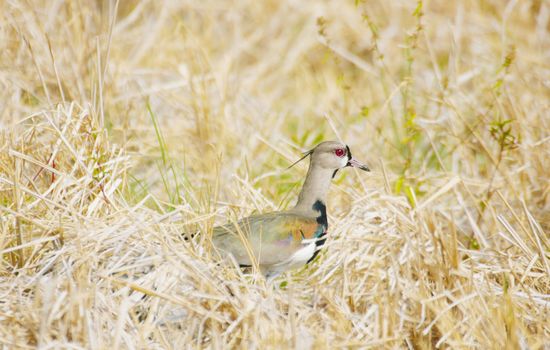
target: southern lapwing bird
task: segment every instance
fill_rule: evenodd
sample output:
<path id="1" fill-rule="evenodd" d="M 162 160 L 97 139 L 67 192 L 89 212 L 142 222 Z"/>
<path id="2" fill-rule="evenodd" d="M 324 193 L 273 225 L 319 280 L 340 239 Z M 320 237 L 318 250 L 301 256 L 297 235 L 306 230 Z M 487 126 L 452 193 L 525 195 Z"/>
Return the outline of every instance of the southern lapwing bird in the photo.
<path id="1" fill-rule="evenodd" d="M 327 235 L 328 223 L 326 209 L 326 197 L 331 182 L 338 170 L 350 166 L 369 172 L 369 168 L 352 157 L 349 146 L 336 141 L 329 141 L 321 143 L 304 155 L 299 161 L 310 155 L 310 165 L 295 207 L 289 210 L 256 215 L 242 219 L 237 222 L 214 227 L 212 237 L 212 242 L 222 256 L 231 257 L 242 267 L 248 267 L 253 266 L 251 258 L 255 260 L 261 271 L 268 279 L 272 279 L 281 273 L 291 269 L 303 266 L 314 259 L 325 242 Z"/>

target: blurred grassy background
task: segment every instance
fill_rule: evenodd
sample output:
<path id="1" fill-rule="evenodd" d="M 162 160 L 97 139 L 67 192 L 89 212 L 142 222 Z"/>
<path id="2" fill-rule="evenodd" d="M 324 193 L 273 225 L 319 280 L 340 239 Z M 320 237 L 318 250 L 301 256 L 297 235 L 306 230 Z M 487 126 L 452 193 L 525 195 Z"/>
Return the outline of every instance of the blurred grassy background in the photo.
<path id="1" fill-rule="evenodd" d="M 315 1 L 236 1 L 44 1 L 0 3 L 0 105 L 1 139 L 2 273 L 7 279 L 5 288 L 23 287 L 22 274 L 35 281 L 46 272 L 42 268 L 55 251 L 99 222 L 107 225 L 145 208 L 155 224 L 175 212 L 168 231 L 177 236 L 183 222 L 205 227 L 226 220 L 228 211 L 243 215 L 291 206 L 307 169 L 305 165 L 285 170 L 303 152 L 322 140 L 340 139 L 350 145 L 354 155 L 375 170 L 367 176 L 349 170 L 338 173 L 330 198 L 331 224 L 346 230 L 359 209 L 370 226 L 356 237 L 378 229 L 384 237 L 385 212 L 416 233 L 398 238 L 405 248 L 430 239 L 442 255 L 435 271 L 455 269 L 474 260 L 479 269 L 487 268 L 490 281 L 506 290 L 511 283 L 522 293 L 535 292 L 546 304 L 510 302 L 511 308 L 524 308 L 519 319 L 521 337 L 509 331 L 510 319 L 504 310 L 496 317 L 507 325 L 478 338 L 451 322 L 423 335 L 404 331 L 405 340 L 351 326 L 351 346 L 434 346 L 440 341 L 450 347 L 518 346 L 530 341 L 533 349 L 548 341 L 548 323 L 550 191 L 547 168 L 550 163 L 550 7 L 545 1 Z M 400 276 L 412 283 L 431 263 L 422 257 Z M 332 269 L 330 249 L 320 262 L 316 282 Z M 207 346 L 225 326 L 210 326 L 208 339 L 195 339 L 197 346 Z M 370 343 L 377 337 L 388 339 L 388 343 Z M 373 255 L 367 239 L 360 245 Z M 284 300 L 283 291 L 269 291 Z M 486 322 L 496 316 L 485 311 Z M 237 344 L 247 344 L 242 333 Z M 442 290 L 457 291 L 446 283 Z M 381 297 L 374 289 L 371 301 Z M 376 277 L 364 282 L 378 285 Z M 338 317 L 352 317 L 342 311 Z"/>

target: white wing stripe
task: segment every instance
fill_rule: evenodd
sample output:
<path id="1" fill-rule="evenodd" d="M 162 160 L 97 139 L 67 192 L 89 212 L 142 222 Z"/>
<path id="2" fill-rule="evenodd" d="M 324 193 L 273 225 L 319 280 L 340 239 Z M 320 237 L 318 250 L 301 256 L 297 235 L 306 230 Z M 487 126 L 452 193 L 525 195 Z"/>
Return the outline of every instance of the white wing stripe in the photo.
<path id="1" fill-rule="evenodd" d="M 326 239 L 327 234 L 326 232 L 321 235 L 321 236 L 308 239 L 303 239 L 300 244 L 307 245 L 311 243 L 315 243 L 320 240 Z"/>

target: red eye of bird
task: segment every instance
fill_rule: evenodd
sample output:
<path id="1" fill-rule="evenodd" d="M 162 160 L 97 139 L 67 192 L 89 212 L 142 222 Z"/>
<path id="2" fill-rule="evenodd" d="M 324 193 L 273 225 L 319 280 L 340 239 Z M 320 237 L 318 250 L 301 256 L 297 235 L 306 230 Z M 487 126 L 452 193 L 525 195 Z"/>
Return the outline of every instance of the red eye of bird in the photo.
<path id="1" fill-rule="evenodd" d="M 345 155 L 346 151 L 343 149 L 336 149 L 334 152 L 336 156 L 341 157 L 343 157 Z"/>

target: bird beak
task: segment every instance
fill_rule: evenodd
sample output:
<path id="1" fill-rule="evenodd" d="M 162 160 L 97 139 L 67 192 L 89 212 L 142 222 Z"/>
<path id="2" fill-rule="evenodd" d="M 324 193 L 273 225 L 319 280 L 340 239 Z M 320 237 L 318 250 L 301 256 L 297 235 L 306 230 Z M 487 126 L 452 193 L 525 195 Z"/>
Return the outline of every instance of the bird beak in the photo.
<path id="1" fill-rule="evenodd" d="M 353 158 L 350 158 L 346 166 L 349 166 L 358 168 L 365 171 L 370 172 L 370 169 L 364 164 L 360 162 Z"/>

